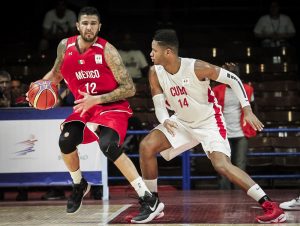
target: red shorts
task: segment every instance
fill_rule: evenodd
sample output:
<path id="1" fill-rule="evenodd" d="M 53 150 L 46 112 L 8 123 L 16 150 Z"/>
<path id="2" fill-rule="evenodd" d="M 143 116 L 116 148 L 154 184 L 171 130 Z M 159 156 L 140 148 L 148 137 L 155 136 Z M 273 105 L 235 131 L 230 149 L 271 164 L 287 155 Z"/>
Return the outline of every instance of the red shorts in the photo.
<path id="1" fill-rule="evenodd" d="M 90 143 L 99 139 L 98 135 L 94 132 L 99 125 L 111 128 L 115 130 L 118 134 L 120 139 L 119 141 L 119 145 L 123 144 L 127 131 L 128 124 L 128 120 L 132 115 L 132 111 L 130 108 L 118 109 L 114 108 L 110 109 L 108 106 L 104 107 L 100 105 L 96 105 L 90 109 L 80 118 L 80 113 L 73 112 L 62 124 L 62 127 L 66 123 L 73 121 L 82 121 L 85 125 L 84 131 L 83 144 Z"/>

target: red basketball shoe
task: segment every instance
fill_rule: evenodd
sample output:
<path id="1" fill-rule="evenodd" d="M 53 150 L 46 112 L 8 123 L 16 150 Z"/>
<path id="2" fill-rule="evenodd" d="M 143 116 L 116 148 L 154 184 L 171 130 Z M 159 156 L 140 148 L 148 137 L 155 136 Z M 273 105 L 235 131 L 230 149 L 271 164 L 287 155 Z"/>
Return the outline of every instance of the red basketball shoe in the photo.
<path id="1" fill-rule="evenodd" d="M 276 202 L 266 201 L 262 204 L 262 207 L 264 211 L 264 215 L 258 216 L 257 215 L 256 220 L 260 223 L 266 223 L 264 224 L 271 223 L 281 223 L 286 221 L 286 216 L 284 212 L 278 205 Z"/>

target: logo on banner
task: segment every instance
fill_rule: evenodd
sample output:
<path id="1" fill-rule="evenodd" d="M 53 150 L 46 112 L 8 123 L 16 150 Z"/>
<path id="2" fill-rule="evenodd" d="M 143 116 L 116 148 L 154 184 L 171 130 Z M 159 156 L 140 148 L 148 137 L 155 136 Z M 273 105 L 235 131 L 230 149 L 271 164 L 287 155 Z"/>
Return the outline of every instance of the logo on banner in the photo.
<path id="1" fill-rule="evenodd" d="M 95 60 L 96 64 L 102 64 L 102 55 L 100 54 L 95 54 Z"/>
<path id="2" fill-rule="evenodd" d="M 27 154 L 35 151 L 34 146 L 37 141 L 38 141 L 35 137 L 35 136 L 31 134 L 29 138 L 29 139 L 19 142 L 17 144 L 22 146 L 22 149 L 19 151 L 18 151 L 14 153 L 18 156 L 22 156 L 27 155 Z"/>

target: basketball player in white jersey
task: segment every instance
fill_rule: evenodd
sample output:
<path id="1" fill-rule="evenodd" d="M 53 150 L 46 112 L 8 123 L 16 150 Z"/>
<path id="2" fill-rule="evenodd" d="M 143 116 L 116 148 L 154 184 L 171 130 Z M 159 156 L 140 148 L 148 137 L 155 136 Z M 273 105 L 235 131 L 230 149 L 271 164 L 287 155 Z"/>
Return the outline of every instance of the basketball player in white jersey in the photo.
<path id="1" fill-rule="evenodd" d="M 225 124 L 221 109 L 210 86 L 210 80 L 214 80 L 229 85 L 237 96 L 241 104 L 244 114 L 244 120 L 250 124 L 254 129 L 260 131 L 263 129 L 263 125 L 253 113 L 241 81 L 235 74 L 222 68 L 197 59 L 184 58 L 178 57 L 178 47 L 179 45 L 175 30 L 157 30 L 152 42 L 152 50 L 150 54 L 152 60 L 154 64 L 150 70 L 149 75 L 149 79 L 151 91 L 155 108 L 155 112 L 160 124 L 145 137 L 140 144 L 140 162 L 143 178 L 150 191 L 157 194 L 157 179 L 158 175 L 156 154 L 160 153 L 166 160 L 170 160 L 181 153 L 201 143 L 205 152 L 210 160 L 213 166 L 218 173 L 226 177 L 233 183 L 242 189 L 262 206 L 264 214 L 255 218 L 260 223 L 277 223 L 286 221 L 285 213 L 279 208 L 277 203 L 272 201 L 265 193 L 258 184 L 253 181 L 247 173 L 232 164 L 230 160 L 231 152 L 227 137 Z M 166 101 L 175 113 L 170 117 L 166 107 Z"/>

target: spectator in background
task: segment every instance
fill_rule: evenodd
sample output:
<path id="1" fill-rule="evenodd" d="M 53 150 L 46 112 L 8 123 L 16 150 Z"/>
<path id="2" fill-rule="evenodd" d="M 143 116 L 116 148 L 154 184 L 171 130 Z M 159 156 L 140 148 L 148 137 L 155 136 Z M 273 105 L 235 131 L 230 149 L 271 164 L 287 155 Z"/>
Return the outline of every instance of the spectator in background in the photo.
<path id="1" fill-rule="evenodd" d="M 11 78 L 10 74 L 6 71 L 5 70 L 1 70 L 0 73 L 0 107 L 10 107 L 11 105 Z"/>
<path id="2" fill-rule="evenodd" d="M 28 106 L 28 102 L 26 100 L 26 94 L 25 96 L 27 89 L 28 91 L 28 87 L 24 84 L 18 79 L 14 79 L 12 80 L 11 81 L 11 106 L 14 107 L 26 107 Z"/>
<path id="3" fill-rule="evenodd" d="M 61 39 L 71 36 L 76 34 L 76 16 L 75 12 L 67 8 L 65 0 L 57 0 L 55 8 L 48 11 L 45 15 L 43 23 L 43 37 L 40 43 L 39 50 L 41 54 L 50 50 L 56 50 L 56 48 Z"/>
<path id="4" fill-rule="evenodd" d="M 130 33 L 124 33 L 124 38 L 121 43 L 119 49 L 119 54 L 120 54 L 124 64 L 126 67 L 129 73 L 135 82 L 137 82 L 143 78 L 145 78 L 148 70 L 148 63 L 143 52 L 139 49 L 135 41 L 133 41 Z"/>
<path id="5" fill-rule="evenodd" d="M 224 115 L 229 143 L 232 151 L 231 154 L 231 162 L 236 166 L 243 170 L 247 169 L 246 168 L 248 146 L 248 138 L 252 137 L 256 135 L 256 131 L 252 128 L 250 124 L 244 122 L 244 115 L 239 101 L 237 97 L 231 87 L 225 84 L 221 84 L 213 87 L 214 94 L 222 108 L 223 115 Z M 232 189 L 233 184 L 229 180 L 223 176 L 221 176 L 220 184 L 220 188 L 226 190 Z M 249 84 L 243 83 L 244 88 L 246 92 L 248 98 L 253 104 L 254 98 L 253 88 Z M 236 74 L 239 75 L 239 68 L 237 64 L 230 63 L 226 63 L 223 68 Z"/>
<path id="6" fill-rule="evenodd" d="M 257 38 L 261 39 L 262 43 L 261 43 L 263 47 L 274 47 L 285 46 L 289 44 L 288 42 L 291 38 L 295 36 L 296 32 L 294 25 L 290 17 L 286 15 L 280 13 L 280 9 L 278 1 L 272 1 L 270 6 L 270 10 L 269 14 L 261 16 L 255 26 L 254 30 L 254 34 Z"/>

